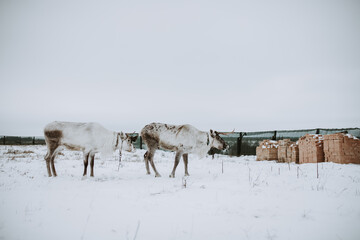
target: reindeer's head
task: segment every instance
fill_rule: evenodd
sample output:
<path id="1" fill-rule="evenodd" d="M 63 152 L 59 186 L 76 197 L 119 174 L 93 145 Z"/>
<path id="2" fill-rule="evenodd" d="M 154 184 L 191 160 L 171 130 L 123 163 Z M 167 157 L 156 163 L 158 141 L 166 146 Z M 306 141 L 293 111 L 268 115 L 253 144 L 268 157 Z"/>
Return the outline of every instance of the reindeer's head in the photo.
<path id="1" fill-rule="evenodd" d="M 216 148 L 220 150 L 225 150 L 228 146 L 224 140 L 220 137 L 218 132 L 216 131 L 214 131 L 210 129 L 210 135 L 212 138 L 212 140 L 210 140 L 211 146 L 212 147 Z"/>
<path id="2" fill-rule="evenodd" d="M 137 136 L 132 136 L 132 134 L 125 133 L 120 132 L 119 134 L 118 132 L 118 142 L 119 140 L 118 148 L 129 152 L 133 152 L 135 151 L 135 147 L 133 146 L 133 142 L 135 142 L 137 138 Z"/>

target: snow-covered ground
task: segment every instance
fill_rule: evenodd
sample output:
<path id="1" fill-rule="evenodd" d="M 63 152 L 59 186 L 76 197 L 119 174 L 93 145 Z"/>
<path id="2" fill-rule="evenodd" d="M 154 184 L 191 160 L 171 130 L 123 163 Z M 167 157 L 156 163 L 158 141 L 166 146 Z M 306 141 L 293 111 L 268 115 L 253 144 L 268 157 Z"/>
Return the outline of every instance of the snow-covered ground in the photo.
<path id="1" fill-rule="evenodd" d="M 95 158 L 95 178 L 83 178 L 82 152 L 65 151 L 56 159 L 57 178 L 48 178 L 43 157 L 46 152 L 46 146 L 0 146 L 0 239 L 95 239 L 207 239 L 345 239 L 360 239 L 360 166 L 329 163 L 322 163 L 318 165 L 319 179 L 316 164 L 290 165 L 269 161 L 257 162 L 254 156 L 234 157 L 216 155 L 214 160 L 210 156 L 201 160 L 194 156 L 189 156 L 189 169 L 190 177 L 184 178 L 184 167 L 182 161 L 179 165 L 174 179 L 168 177 L 173 167 L 174 153 L 158 151 L 155 156 L 156 166 L 163 177 L 155 179 L 153 175 L 146 175 L 143 159 L 144 150 L 137 150 L 134 154 L 127 153 L 123 155 L 123 166 L 118 172 L 118 162 L 116 158 L 105 160 Z"/>

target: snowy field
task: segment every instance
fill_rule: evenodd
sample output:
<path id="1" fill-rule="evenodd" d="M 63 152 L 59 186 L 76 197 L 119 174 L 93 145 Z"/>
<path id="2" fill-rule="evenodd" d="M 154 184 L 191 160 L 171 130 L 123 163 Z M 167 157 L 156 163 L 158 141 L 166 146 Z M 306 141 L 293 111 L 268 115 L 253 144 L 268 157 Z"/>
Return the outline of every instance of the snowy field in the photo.
<path id="1" fill-rule="evenodd" d="M 137 150 L 134 154 L 127 153 L 123 155 L 123 165 L 118 172 L 118 162 L 116 158 L 105 160 L 97 157 L 95 161 L 95 178 L 83 177 L 82 153 L 65 151 L 56 159 L 57 178 L 48 178 L 44 158 L 46 146 L 0 146 L 0 239 L 32 239 L 36 240 L 49 239 L 118 239 L 165 239 L 323 239 L 360 239 L 360 166 L 329 163 L 318 164 L 319 178 L 316 164 L 282 164 L 270 161 L 257 162 L 255 156 L 235 157 L 216 155 L 214 160 L 209 156 L 201 160 L 193 156 L 189 156 L 189 177 L 184 178 L 184 165 L 180 162 L 174 179 L 168 178 L 173 166 L 174 153 L 158 151 L 155 156 L 156 165 L 162 177 L 157 179 L 153 175 L 146 175 L 143 159 L 144 150 Z"/>

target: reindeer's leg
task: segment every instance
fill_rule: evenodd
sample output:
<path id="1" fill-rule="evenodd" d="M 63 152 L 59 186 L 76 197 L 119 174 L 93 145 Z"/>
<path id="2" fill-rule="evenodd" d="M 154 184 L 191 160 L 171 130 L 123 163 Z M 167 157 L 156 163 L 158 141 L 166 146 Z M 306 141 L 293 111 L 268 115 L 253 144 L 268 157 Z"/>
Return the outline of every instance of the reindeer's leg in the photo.
<path id="1" fill-rule="evenodd" d="M 84 151 L 83 153 L 84 161 L 83 159 L 84 163 L 84 171 L 83 176 L 86 176 L 87 174 L 88 160 L 89 156 L 89 152 L 85 153 Z"/>
<path id="2" fill-rule="evenodd" d="M 48 175 L 50 178 L 52 175 L 51 171 L 50 166 L 51 165 L 54 177 L 55 175 L 56 177 L 55 165 L 54 167 L 54 162 L 53 162 L 55 157 L 57 148 L 59 147 L 58 143 L 58 139 L 53 140 L 49 140 L 45 135 L 45 141 L 48 149 L 47 153 L 45 157 L 47 169 Z"/>
<path id="3" fill-rule="evenodd" d="M 50 160 L 51 164 L 52 172 L 54 177 L 58 176 L 57 175 L 54 163 L 55 158 L 57 154 L 56 150 L 52 155 Z"/>
<path id="4" fill-rule="evenodd" d="M 155 165 L 153 160 L 154 156 L 156 150 L 149 150 L 148 153 L 148 158 L 153 169 L 155 173 L 155 177 L 161 177 L 161 176 L 156 169 Z"/>
<path id="5" fill-rule="evenodd" d="M 45 157 L 46 165 L 49 178 L 50 176 L 51 178 L 52 174 L 50 168 L 50 158 L 51 160 L 50 156 L 52 155 L 50 151 L 48 149 L 48 152 Z"/>
<path id="6" fill-rule="evenodd" d="M 148 151 L 144 154 L 144 158 L 146 169 L 147 175 L 150 175 L 149 163 L 148 154 L 149 156 Z"/>
<path id="7" fill-rule="evenodd" d="M 183 154 L 183 158 L 185 169 L 185 176 L 189 176 L 188 169 L 188 154 L 186 153 L 187 154 Z"/>
<path id="8" fill-rule="evenodd" d="M 90 162 L 91 172 L 90 176 L 93 177 L 94 177 L 94 163 L 95 153 L 91 153 L 90 155 L 91 161 Z"/>
<path id="9" fill-rule="evenodd" d="M 181 157 L 181 153 L 180 152 L 176 152 L 174 166 L 172 172 L 169 176 L 170 178 L 174 178 L 175 176 L 175 172 L 178 165 Z"/>

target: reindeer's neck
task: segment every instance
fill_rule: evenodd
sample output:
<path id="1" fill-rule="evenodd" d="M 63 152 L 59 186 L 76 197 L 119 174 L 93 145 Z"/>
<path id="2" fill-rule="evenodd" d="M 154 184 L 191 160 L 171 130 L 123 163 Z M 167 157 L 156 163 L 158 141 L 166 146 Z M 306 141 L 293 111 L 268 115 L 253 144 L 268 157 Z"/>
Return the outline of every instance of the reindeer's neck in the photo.
<path id="1" fill-rule="evenodd" d="M 201 137 L 201 139 L 199 139 L 201 143 L 199 147 L 196 150 L 197 155 L 201 158 L 206 156 L 209 151 L 211 148 L 212 138 L 210 134 L 211 133 L 206 132 L 202 132 Z"/>

